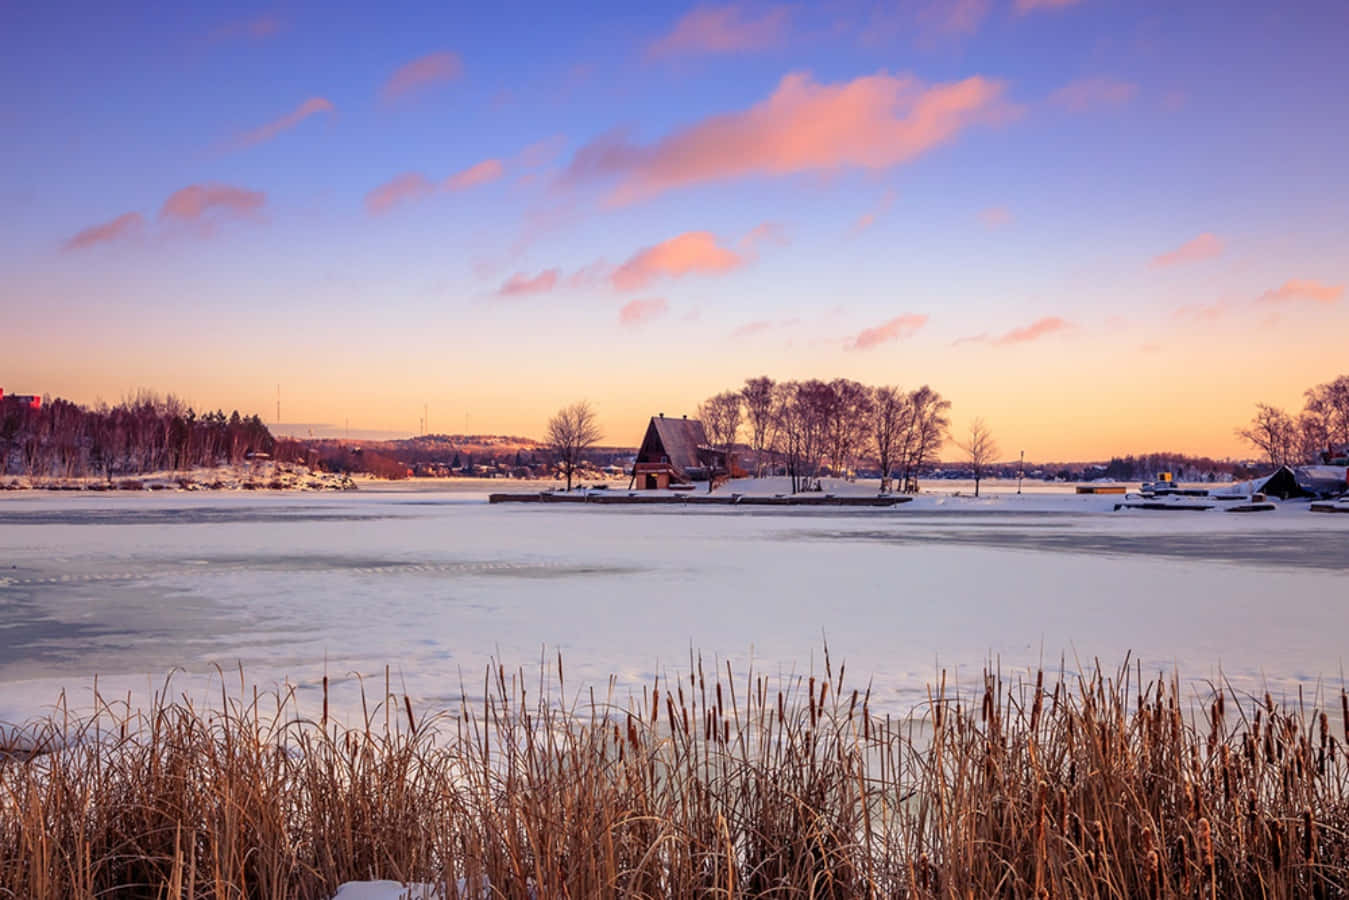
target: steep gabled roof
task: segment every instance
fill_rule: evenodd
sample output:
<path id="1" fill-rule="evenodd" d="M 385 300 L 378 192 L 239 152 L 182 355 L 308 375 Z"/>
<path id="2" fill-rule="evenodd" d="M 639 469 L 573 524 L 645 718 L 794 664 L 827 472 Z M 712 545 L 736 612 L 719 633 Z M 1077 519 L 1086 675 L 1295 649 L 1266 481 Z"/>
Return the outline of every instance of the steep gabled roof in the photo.
<path id="1" fill-rule="evenodd" d="M 637 462 L 661 462 L 666 457 L 678 474 L 685 476 L 688 470 L 703 467 L 697 450 L 708 443 L 704 427 L 699 420 L 666 418 L 657 416 L 651 419 L 637 457 Z"/>

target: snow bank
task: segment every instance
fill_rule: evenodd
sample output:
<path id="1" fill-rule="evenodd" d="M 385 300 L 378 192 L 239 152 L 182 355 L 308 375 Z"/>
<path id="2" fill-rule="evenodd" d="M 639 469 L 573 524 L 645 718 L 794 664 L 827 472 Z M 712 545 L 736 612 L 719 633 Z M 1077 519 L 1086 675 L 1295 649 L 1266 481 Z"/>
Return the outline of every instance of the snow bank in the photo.
<path id="1" fill-rule="evenodd" d="M 443 900 L 446 894 L 430 884 L 420 883 L 404 883 L 388 880 L 346 882 L 340 885 L 332 900 Z M 462 897 L 469 896 L 466 879 L 457 880 L 456 895 Z M 492 897 L 490 883 L 485 883 L 479 895 L 482 899 Z M 528 895 L 533 896 L 534 892 L 530 890 Z"/>

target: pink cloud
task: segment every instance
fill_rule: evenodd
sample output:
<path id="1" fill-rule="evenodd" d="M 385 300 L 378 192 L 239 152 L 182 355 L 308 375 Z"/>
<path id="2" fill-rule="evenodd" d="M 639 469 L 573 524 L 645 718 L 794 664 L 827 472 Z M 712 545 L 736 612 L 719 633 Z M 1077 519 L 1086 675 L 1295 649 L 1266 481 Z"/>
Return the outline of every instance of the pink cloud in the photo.
<path id="1" fill-rule="evenodd" d="M 734 339 L 746 338 L 766 332 L 774 325 L 770 320 L 755 320 L 741 325 L 736 328 L 730 333 L 730 337 Z"/>
<path id="2" fill-rule="evenodd" d="M 166 218 L 181 221 L 196 221 L 213 212 L 223 215 L 243 216 L 257 213 L 265 205 L 265 193 L 223 184 L 202 184 L 188 186 L 171 194 L 161 208 L 159 215 L 162 220 Z"/>
<path id="3" fill-rule="evenodd" d="M 553 268 L 541 272 L 532 278 L 522 273 L 517 273 L 513 275 L 498 289 L 497 294 L 504 297 L 526 295 L 549 292 L 555 287 L 559 279 L 560 273 L 559 269 Z"/>
<path id="4" fill-rule="evenodd" d="M 1258 300 L 1263 303 L 1285 303 L 1305 300 L 1325 304 L 1334 304 L 1344 296 L 1345 285 L 1327 285 L 1314 280 L 1298 279 L 1291 279 L 1278 288 L 1266 291 Z"/>
<path id="5" fill-rule="evenodd" d="M 611 281 L 614 271 L 613 267 L 604 260 L 599 260 L 578 270 L 568 277 L 567 282 L 568 288 L 576 290 L 588 290 Z"/>
<path id="6" fill-rule="evenodd" d="M 935 33 L 953 35 L 969 35 L 976 32 L 991 10 L 992 4 L 991 0 L 936 0 L 922 10 L 918 16 L 920 25 Z"/>
<path id="7" fill-rule="evenodd" d="M 211 37 L 216 40 L 221 40 L 237 38 L 247 38 L 255 40 L 261 40 L 271 37 L 280 32 L 282 25 L 280 18 L 275 14 L 267 13 L 247 19 L 242 19 L 227 23 L 211 31 Z"/>
<path id="8" fill-rule="evenodd" d="M 1176 112 L 1181 110 L 1188 104 L 1189 96 L 1187 92 L 1177 89 L 1166 91 L 1162 98 L 1162 105 L 1165 110 L 1169 112 Z"/>
<path id="9" fill-rule="evenodd" d="M 663 298 L 652 298 L 648 299 L 634 299 L 623 305 L 619 311 L 619 321 L 621 325 L 632 327 L 641 325 L 663 316 L 668 312 L 668 302 Z"/>
<path id="10" fill-rule="evenodd" d="M 88 227 L 67 240 L 62 247 L 67 250 L 84 249 L 99 244 L 123 239 L 137 232 L 144 224 L 143 218 L 139 212 L 129 212 L 109 221 Z"/>
<path id="11" fill-rule="evenodd" d="M 487 159 L 447 178 L 445 184 L 448 189 L 455 191 L 487 183 L 497 179 L 503 174 L 504 168 L 502 162 L 497 159 Z"/>
<path id="12" fill-rule="evenodd" d="M 785 226 L 779 223 L 763 222 L 752 229 L 737 243 L 741 250 L 747 253 L 752 253 L 762 244 L 770 244 L 778 246 L 784 246 L 790 243 Z"/>
<path id="13" fill-rule="evenodd" d="M 1211 304 L 1193 304 L 1177 308 L 1172 314 L 1173 319 L 1211 323 L 1223 318 L 1232 311 L 1232 303 L 1221 300 Z"/>
<path id="14" fill-rule="evenodd" d="M 785 75 L 771 96 L 748 109 L 715 116 L 671 133 L 650 146 L 637 145 L 622 134 L 605 135 L 579 150 L 567 170 L 568 181 L 618 179 L 613 202 L 630 202 L 682 186 L 751 175 L 783 175 L 853 166 L 874 169 L 891 168 L 951 140 L 973 124 L 1004 119 L 1014 111 L 1001 103 L 1003 84 L 978 76 L 958 82 L 929 86 L 910 76 L 892 76 L 884 72 L 843 83 L 819 85 L 806 72 Z"/>
<path id="15" fill-rule="evenodd" d="M 1033 341 L 1050 334 L 1062 331 L 1070 327 L 1068 322 L 1058 317 L 1046 317 L 1037 320 L 1027 326 L 1010 330 L 991 342 L 995 345 L 1001 346 Z"/>
<path id="16" fill-rule="evenodd" d="M 640 250 L 614 272 L 611 278 L 612 285 L 619 291 L 638 290 L 660 277 L 679 278 L 694 272 L 717 273 L 729 271 L 743 264 L 743 257 L 718 245 L 716 237 L 708 231 L 685 233 L 653 246 Z"/>
<path id="17" fill-rule="evenodd" d="M 1013 222 L 1013 214 L 1005 206 L 996 206 L 984 209 L 979 214 L 979 219 L 984 226 L 991 229 L 1001 228 Z"/>
<path id="18" fill-rule="evenodd" d="M 866 350 L 884 343 L 906 339 L 912 336 L 928 322 L 928 316 L 920 314 L 904 314 L 873 327 L 864 329 L 860 332 L 845 345 L 849 350 Z"/>
<path id="19" fill-rule="evenodd" d="M 887 188 L 881 197 L 876 207 L 862 214 L 855 220 L 850 229 L 850 234 L 857 235 L 873 226 L 878 219 L 890 210 L 893 205 L 896 195 L 893 188 Z"/>
<path id="20" fill-rule="evenodd" d="M 320 97 L 311 97 L 291 112 L 273 121 L 240 135 L 234 142 L 237 147 L 249 147 L 263 143 L 296 126 L 309 117 L 321 113 L 334 111 L 335 107 L 328 99 Z"/>
<path id="21" fill-rule="evenodd" d="M 1039 9 L 1059 9 L 1074 5 L 1080 0 L 1016 0 L 1015 7 L 1017 13 L 1024 14 Z"/>
<path id="22" fill-rule="evenodd" d="M 526 147 L 518 153 L 515 158 L 518 166 L 527 169 L 539 168 L 552 162 L 565 148 L 567 141 L 565 135 L 557 134 L 541 140 Z"/>
<path id="23" fill-rule="evenodd" d="M 1137 92 L 1137 85 L 1106 77 L 1081 78 L 1054 91 L 1050 96 L 1050 102 L 1071 112 L 1083 112 L 1096 108 L 1122 105 L 1130 101 Z"/>
<path id="24" fill-rule="evenodd" d="M 763 49 L 780 45 L 785 39 L 788 21 L 788 8 L 784 6 L 773 6 L 756 18 L 747 17 L 739 3 L 724 6 L 701 6 L 684 15 L 669 32 L 649 45 L 646 52 L 649 58 L 665 58 L 700 54 L 739 53 Z"/>
<path id="25" fill-rule="evenodd" d="M 1224 246 L 1222 239 L 1211 233 L 1206 232 L 1199 235 L 1175 249 L 1161 254 L 1153 258 L 1151 266 L 1155 268 L 1162 268 L 1192 262 L 1200 261 L 1217 257 L 1223 252 Z"/>
<path id="26" fill-rule="evenodd" d="M 430 180 L 422 173 L 410 172 L 401 174 L 372 190 L 365 197 L 365 205 L 368 212 L 374 215 L 381 214 L 406 201 L 422 197 L 432 192 L 434 187 Z"/>
<path id="27" fill-rule="evenodd" d="M 381 90 L 385 100 L 392 100 L 427 86 L 456 78 L 462 73 L 462 63 L 458 55 L 450 52 L 436 52 L 424 56 L 400 66 L 390 77 Z"/>

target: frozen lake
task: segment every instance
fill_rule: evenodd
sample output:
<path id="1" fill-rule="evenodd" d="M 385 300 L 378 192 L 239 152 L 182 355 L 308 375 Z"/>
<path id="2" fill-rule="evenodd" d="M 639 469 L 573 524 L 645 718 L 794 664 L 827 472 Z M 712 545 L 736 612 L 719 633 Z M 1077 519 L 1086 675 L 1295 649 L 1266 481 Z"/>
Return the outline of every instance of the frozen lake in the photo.
<path id="1" fill-rule="evenodd" d="M 1349 614 L 1349 516 L 1314 515 L 1296 503 L 1266 514 L 1107 512 L 1114 499 L 1031 494 L 983 500 L 929 497 L 895 510 L 818 510 L 486 504 L 477 494 L 418 490 L 319 494 L 6 495 L 0 498 L 0 721 L 41 713 L 64 687 L 77 704 L 89 698 L 93 675 L 108 694 L 152 690 L 176 666 L 175 687 L 208 684 L 217 665 L 268 687 L 286 678 L 310 698 L 325 671 L 352 698 L 353 673 L 373 677 L 381 694 L 385 668 L 421 709 L 455 705 L 462 681 L 474 695 L 490 658 L 534 672 L 542 654 L 564 653 L 569 688 L 617 676 L 620 695 L 660 672 L 686 669 L 690 650 L 769 673 L 820 671 L 825 638 L 835 661 L 845 660 L 854 686 L 874 678 L 876 703 L 903 713 L 942 669 L 971 685 L 988 659 L 1000 659 L 1004 671 L 1097 657 L 1112 669 L 1131 650 L 1149 675 L 1176 665 L 1192 683 L 1223 675 L 1238 688 L 1287 694 L 1341 685 Z"/>

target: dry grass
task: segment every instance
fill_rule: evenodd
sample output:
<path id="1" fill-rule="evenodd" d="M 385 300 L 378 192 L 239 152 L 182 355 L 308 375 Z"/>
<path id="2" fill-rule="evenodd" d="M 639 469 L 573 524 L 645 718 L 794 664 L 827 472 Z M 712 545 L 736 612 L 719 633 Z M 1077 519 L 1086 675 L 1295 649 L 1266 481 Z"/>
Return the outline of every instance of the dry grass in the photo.
<path id="1" fill-rule="evenodd" d="M 298 718 L 293 697 L 222 697 L 210 710 L 162 697 L 147 712 L 117 715 L 110 705 L 88 722 L 47 724 L 68 743 L 0 761 L 0 897 L 327 898 L 342 881 L 377 877 L 467 885 L 470 896 L 536 897 L 1341 897 L 1349 895 L 1349 805 L 1345 695 L 1334 717 L 1216 690 L 1197 723 L 1175 677 L 1143 683 L 1137 669 L 1009 683 L 989 673 L 980 692 L 961 698 L 938 684 L 918 717 L 897 721 L 871 714 L 868 696 L 846 688 L 842 669 L 788 683 L 724 670 L 659 681 L 622 709 L 593 695 L 564 709 L 549 697 L 567 696 L 560 660 L 555 679 L 490 672 L 481 697 L 456 713 L 424 718 L 401 696 L 370 708 L 363 727 L 344 728 L 326 717 Z"/>

